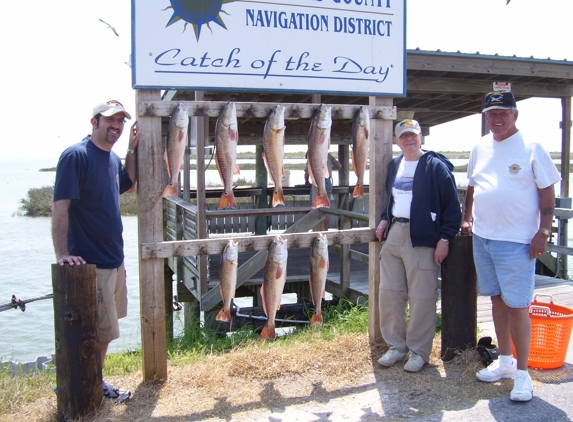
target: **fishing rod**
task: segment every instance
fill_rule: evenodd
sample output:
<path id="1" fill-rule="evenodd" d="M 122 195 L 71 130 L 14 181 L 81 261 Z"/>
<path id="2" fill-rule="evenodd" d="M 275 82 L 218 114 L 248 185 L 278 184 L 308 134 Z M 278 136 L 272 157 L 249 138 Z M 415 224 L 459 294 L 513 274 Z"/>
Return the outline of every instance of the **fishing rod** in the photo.
<path id="1" fill-rule="evenodd" d="M 15 309 L 20 308 L 23 313 L 26 309 L 26 304 L 36 301 L 47 299 L 52 299 L 54 294 L 48 294 L 40 297 L 23 300 L 19 299 L 14 295 L 12 295 L 11 302 L 0 306 L 0 312 L 5 311 L 9 309 Z"/>

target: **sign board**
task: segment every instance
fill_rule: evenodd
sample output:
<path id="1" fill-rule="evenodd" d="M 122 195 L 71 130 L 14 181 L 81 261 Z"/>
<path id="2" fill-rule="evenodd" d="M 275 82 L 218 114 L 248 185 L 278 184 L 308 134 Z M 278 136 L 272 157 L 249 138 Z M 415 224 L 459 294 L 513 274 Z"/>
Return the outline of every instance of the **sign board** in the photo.
<path id="1" fill-rule="evenodd" d="M 132 84 L 135 89 L 167 89 L 338 93 L 347 95 L 406 96 L 405 0 L 132 0 Z"/>

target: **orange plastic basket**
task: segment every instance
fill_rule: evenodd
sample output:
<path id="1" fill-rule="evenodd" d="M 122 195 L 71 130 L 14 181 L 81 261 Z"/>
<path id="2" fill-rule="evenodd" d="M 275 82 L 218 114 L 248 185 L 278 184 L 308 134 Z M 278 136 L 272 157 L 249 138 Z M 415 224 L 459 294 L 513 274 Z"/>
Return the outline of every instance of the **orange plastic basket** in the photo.
<path id="1" fill-rule="evenodd" d="M 532 327 L 530 353 L 528 364 L 529 367 L 544 369 L 553 369 L 563 366 L 566 356 L 573 324 L 573 309 L 571 308 L 554 304 L 552 296 L 539 294 L 535 296 L 529 310 Z M 544 302 L 538 301 L 538 296 L 549 296 L 550 302 Z"/>

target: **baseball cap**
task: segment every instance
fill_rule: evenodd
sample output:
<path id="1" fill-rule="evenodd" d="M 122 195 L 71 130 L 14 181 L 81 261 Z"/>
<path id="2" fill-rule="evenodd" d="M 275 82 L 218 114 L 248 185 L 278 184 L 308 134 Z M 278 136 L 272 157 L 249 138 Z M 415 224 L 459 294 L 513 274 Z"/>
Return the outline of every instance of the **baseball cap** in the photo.
<path id="1" fill-rule="evenodd" d="M 511 92 L 491 92 L 486 95 L 482 112 L 483 113 L 490 110 L 497 109 L 507 109 L 516 108 L 516 100 L 514 96 Z"/>
<path id="2" fill-rule="evenodd" d="M 405 119 L 398 123 L 395 128 L 395 135 L 398 139 L 404 132 L 410 132 L 414 133 L 418 135 L 422 132 L 419 123 L 415 120 L 409 119 Z"/>
<path id="3" fill-rule="evenodd" d="M 101 114 L 102 116 L 109 117 L 115 114 L 120 112 L 124 113 L 124 114 L 127 119 L 131 119 L 130 115 L 125 109 L 123 105 L 119 101 L 111 100 L 104 103 L 99 104 L 94 108 L 92 113 L 92 117 L 94 117 L 98 114 Z"/>

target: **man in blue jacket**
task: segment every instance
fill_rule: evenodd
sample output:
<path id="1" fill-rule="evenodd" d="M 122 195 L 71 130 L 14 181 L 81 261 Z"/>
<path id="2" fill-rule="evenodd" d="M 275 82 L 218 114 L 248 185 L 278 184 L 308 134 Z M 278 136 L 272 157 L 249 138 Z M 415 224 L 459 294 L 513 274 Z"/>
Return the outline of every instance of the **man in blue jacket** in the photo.
<path id="1" fill-rule="evenodd" d="M 395 130 L 395 141 L 403 153 L 390 162 L 386 183 L 389 200 L 376 231 L 377 238 L 384 243 L 380 256 L 380 314 L 382 335 L 390 349 L 377 361 L 383 366 L 391 366 L 409 357 L 403 369 L 410 372 L 419 372 L 429 360 L 436 324 L 436 303 L 438 296 L 438 275 L 441 264 L 448 254 L 449 240 L 459 231 L 461 222 L 461 210 L 456 184 L 452 173 L 453 165 L 446 157 L 438 153 L 421 149 L 422 134 L 419 122 L 409 119 L 397 123 Z M 406 322 L 408 306 L 410 322 Z"/>

